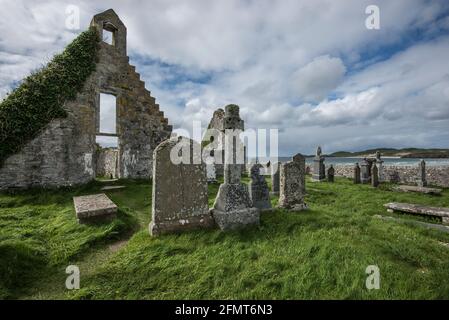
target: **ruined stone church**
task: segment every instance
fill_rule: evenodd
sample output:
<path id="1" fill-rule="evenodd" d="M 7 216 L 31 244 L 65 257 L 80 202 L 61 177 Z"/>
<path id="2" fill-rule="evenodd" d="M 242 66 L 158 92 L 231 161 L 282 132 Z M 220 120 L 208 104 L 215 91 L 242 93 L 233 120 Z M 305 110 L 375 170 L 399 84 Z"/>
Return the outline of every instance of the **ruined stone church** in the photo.
<path id="1" fill-rule="evenodd" d="M 141 79 L 134 66 L 130 65 L 127 53 L 127 29 L 114 11 L 110 9 L 93 17 L 91 26 L 97 29 L 101 38 L 106 31 L 112 38 L 110 44 L 100 40 L 95 71 L 91 74 L 74 100 L 65 102 L 63 107 L 67 112 L 67 117 L 52 120 L 35 138 L 25 144 L 19 152 L 8 157 L 0 169 L 0 189 L 39 187 L 56 187 L 83 184 L 93 180 L 97 174 L 97 153 L 96 136 L 117 137 L 117 178 L 150 178 L 152 174 L 152 153 L 158 144 L 169 137 L 172 131 L 172 127 Z M 115 96 L 116 106 L 116 128 L 114 133 L 100 131 L 100 94 L 109 94 Z"/>

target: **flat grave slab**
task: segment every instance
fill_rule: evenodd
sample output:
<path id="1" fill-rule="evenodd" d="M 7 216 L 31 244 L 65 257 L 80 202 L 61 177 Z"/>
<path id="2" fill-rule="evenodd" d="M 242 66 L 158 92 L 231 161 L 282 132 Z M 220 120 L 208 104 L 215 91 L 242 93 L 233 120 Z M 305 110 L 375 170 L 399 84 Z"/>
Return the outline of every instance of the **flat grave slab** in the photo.
<path id="1" fill-rule="evenodd" d="M 117 179 L 104 179 L 102 180 L 96 180 L 99 182 L 104 184 L 116 182 L 119 180 Z"/>
<path id="2" fill-rule="evenodd" d="M 388 203 L 384 205 L 387 209 L 387 210 L 391 212 L 395 211 L 409 213 L 426 215 L 433 216 L 441 217 L 444 225 L 449 225 L 449 208 L 436 207 L 432 207 L 420 205 L 404 203 Z"/>
<path id="3" fill-rule="evenodd" d="M 101 190 L 101 191 L 105 191 L 116 190 L 127 188 L 124 186 L 104 186 L 106 187 L 102 187 Z"/>
<path id="4" fill-rule="evenodd" d="M 433 188 L 425 187 L 413 186 L 401 185 L 393 188 L 395 191 L 404 192 L 414 192 L 426 194 L 441 195 L 442 190 L 437 188 Z"/>
<path id="5" fill-rule="evenodd" d="M 416 225 L 431 229 L 435 229 L 446 233 L 449 233 L 449 226 L 439 225 L 441 224 L 435 224 L 418 221 L 411 220 L 407 219 L 401 219 L 393 217 L 377 215 L 373 217 L 387 221 L 394 221 L 400 223 L 415 225 Z"/>
<path id="6" fill-rule="evenodd" d="M 103 193 L 99 194 L 85 196 L 75 197 L 73 198 L 76 215 L 79 223 L 83 223 L 94 222 L 100 220 L 109 220 L 114 219 L 116 215 L 118 210 L 117 206 Z"/>

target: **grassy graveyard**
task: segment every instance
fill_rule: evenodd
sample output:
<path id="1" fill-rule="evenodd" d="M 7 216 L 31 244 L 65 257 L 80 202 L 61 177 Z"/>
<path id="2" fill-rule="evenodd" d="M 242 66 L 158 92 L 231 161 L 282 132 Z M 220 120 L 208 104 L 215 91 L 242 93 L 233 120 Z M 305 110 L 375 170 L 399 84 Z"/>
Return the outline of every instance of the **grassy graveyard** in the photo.
<path id="1" fill-rule="evenodd" d="M 298 213 L 276 210 L 262 214 L 260 226 L 236 232 L 223 233 L 218 230 L 201 231 L 151 238 L 147 232 L 151 216 L 151 183 L 144 181 L 116 181 L 127 188 L 106 192 L 119 207 L 119 218 L 109 224 L 79 225 L 75 219 L 72 196 L 97 193 L 104 184 L 100 182 L 77 188 L 52 191 L 35 190 L 0 195 L 0 298 L 21 299 L 445 299 L 449 298 L 449 234 L 409 224 L 377 219 L 375 215 L 389 215 L 382 204 L 389 202 L 406 202 L 449 207 L 449 189 L 445 189 L 442 196 L 390 192 L 391 185 L 386 184 L 377 189 L 367 185 L 353 185 L 349 179 L 337 178 L 335 183 L 313 183 L 307 178 L 307 202 L 310 210 Z M 68 291 L 65 287 L 65 268 L 72 263 L 79 266 L 81 273 L 81 290 Z M 381 275 L 380 290 L 367 290 L 365 286 L 367 265 L 378 265 Z M 405 219 L 439 223 L 436 219 L 404 215 L 394 215 Z M 219 184 L 209 185 L 211 206 Z M 272 198 L 273 206 L 278 199 Z"/>

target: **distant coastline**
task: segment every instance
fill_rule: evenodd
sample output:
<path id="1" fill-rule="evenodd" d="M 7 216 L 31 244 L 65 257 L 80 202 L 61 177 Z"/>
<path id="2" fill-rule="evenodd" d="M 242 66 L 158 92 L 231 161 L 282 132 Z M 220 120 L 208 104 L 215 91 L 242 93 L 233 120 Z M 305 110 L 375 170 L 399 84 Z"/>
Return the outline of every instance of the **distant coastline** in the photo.
<path id="1" fill-rule="evenodd" d="M 413 167 L 417 166 L 421 159 L 422 158 L 407 158 L 393 157 L 389 156 L 387 157 L 381 157 L 384 162 L 384 166 Z M 326 157 L 325 162 L 326 166 L 332 165 L 337 166 L 352 166 L 356 163 L 360 163 L 363 161 L 363 157 Z M 425 159 L 427 167 L 442 167 L 449 168 L 449 159 L 445 158 L 427 158 Z M 291 157 L 279 157 L 276 159 L 271 159 L 267 158 L 259 159 L 259 163 L 264 164 L 268 163 L 269 160 L 271 163 L 280 162 L 284 163 L 291 160 Z M 306 157 L 306 165 L 313 165 L 313 157 Z M 255 158 L 249 158 L 248 161 L 250 163 L 255 163 Z"/>
<path id="2" fill-rule="evenodd" d="M 357 162 L 361 162 L 364 158 L 371 157 L 375 157 L 378 150 L 381 154 L 381 157 L 384 161 L 384 165 L 391 166 L 416 166 L 421 159 L 425 159 L 428 166 L 438 166 L 449 167 L 449 149 L 429 149 L 407 148 L 403 149 L 383 148 L 376 148 L 378 149 L 373 149 L 356 152 L 351 152 L 341 151 L 323 155 L 325 156 L 327 165 L 332 164 L 338 166 L 346 166 L 353 165 Z M 267 157 L 262 157 L 257 160 L 261 163 L 273 162 L 286 162 L 291 160 L 292 157 L 280 156 L 276 159 Z M 314 155 L 303 155 L 306 159 L 306 163 L 311 164 L 313 161 Z M 256 161 L 256 158 L 250 157 L 248 162 L 252 163 Z"/>
<path id="3" fill-rule="evenodd" d="M 412 158 L 433 159 L 449 159 L 449 149 L 432 149 L 410 148 L 397 149 L 391 148 L 378 148 L 376 149 L 372 149 L 361 151 L 356 152 L 340 151 L 336 152 L 326 155 L 328 157 L 368 157 L 375 157 L 377 151 L 379 151 L 383 158 L 395 158 L 408 159 Z"/>

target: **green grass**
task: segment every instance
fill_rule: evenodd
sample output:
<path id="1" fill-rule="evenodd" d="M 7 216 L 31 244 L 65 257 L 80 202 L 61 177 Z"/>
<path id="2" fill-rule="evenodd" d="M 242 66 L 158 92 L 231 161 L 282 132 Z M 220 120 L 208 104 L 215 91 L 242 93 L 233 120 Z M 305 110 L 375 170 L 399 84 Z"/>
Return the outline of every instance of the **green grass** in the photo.
<path id="1" fill-rule="evenodd" d="M 366 185 L 353 185 L 348 179 L 337 178 L 335 184 L 307 182 L 307 202 L 310 210 L 297 213 L 281 210 L 263 213 L 260 226 L 223 234 L 218 230 L 203 230 L 154 238 L 149 237 L 147 227 L 151 217 L 151 184 L 143 181 L 118 181 L 128 188 L 107 193 L 120 208 L 119 220 L 106 225 L 80 226 L 75 221 L 71 199 L 73 195 L 90 193 L 99 190 L 101 182 L 72 190 L 50 191 L 37 191 L 14 195 L 0 195 L 0 269 L 7 263 L 10 276 L 1 278 L 0 297 L 30 299 L 312 299 L 449 299 L 449 248 L 443 244 L 449 243 L 449 234 L 412 225 L 382 220 L 372 216 L 379 214 L 387 214 L 382 204 L 389 202 L 408 202 L 449 207 L 449 189 L 444 190 L 442 197 L 392 192 L 387 184 L 376 190 Z M 81 290 L 71 291 L 65 289 L 65 267 L 70 264 L 79 265 L 81 272 Z M 381 289 L 368 291 L 365 287 L 367 265 L 378 265 L 381 273 Z M 118 250 L 111 250 L 110 245 L 122 239 L 130 240 Z M 209 186 L 211 206 L 218 188 L 218 183 Z M 436 221 L 428 218 L 400 215 L 404 219 Z M 33 271 L 36 264 L 41 266 L 39 272 Z"/>

